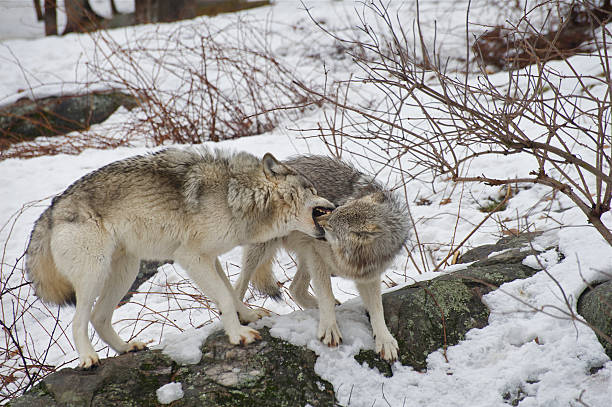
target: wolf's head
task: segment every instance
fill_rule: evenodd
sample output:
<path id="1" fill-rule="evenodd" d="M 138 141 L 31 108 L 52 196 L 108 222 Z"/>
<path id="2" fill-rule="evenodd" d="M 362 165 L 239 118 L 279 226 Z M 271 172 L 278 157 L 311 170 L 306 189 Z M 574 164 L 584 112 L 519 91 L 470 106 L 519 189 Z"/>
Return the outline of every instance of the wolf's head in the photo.
<path id="1" fill-rule="evenodd" d="M 296 230 L 317 238 L 323 237 L 325 232 L 321 226 L 314 219 L 320 213 L 330 212 L 336 207 L 332 203 L 318 195 L 312 183 L 305 177 L 287 165 L 280 162 L 268 152 L 262 159 L 263 169 L 266 179 L 274 184 L 273 194 L 278 200 L 273 202 L 270 208 L 275 213 L 270 215 L 278 221 L 277 227 L 285 228 L 287 233 Z"/>
<path id="2" fill-rule="evenodd" d="M 241 153 L 234 156 L 230 165 L 231 174 L 228 187 L 228 203 L 235 216 L 241 218 L 245 223 L 253 242 L 262 242 L 275 238 L 285 236 L 294 231 L 299 231 L 316 238 L 324 236 L 324 231 L 313 218 L 318 211 L 330 211 L 335 207 L 332 203 L 318 195 L 311 182 L 305 177 L 290 167 L 280 162 L 267 152 L 261 161 L 247 153 Z"/>
<path id="3" fill-rule="evenodd" d="M 316 217 L 316 221 L 325 229 L 325 237 L 337 258 L 354 270 L 355 274 L 364 276 L 376 269 L 382 271 L 401 249 L 409 236 L 411 227 L 407 212 L 391 193 L 383 192 L 377 192 L 357 199 L 350 200 L 345 204 L 338 207 L 332 212 Z"/>

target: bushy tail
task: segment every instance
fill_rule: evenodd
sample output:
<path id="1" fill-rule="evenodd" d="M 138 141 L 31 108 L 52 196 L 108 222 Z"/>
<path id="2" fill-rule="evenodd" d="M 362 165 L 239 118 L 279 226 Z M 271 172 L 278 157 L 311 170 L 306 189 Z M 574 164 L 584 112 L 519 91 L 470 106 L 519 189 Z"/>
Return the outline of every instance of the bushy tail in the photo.
<path id="1" fill-rule="evenodd" d="M 245 247 L 243 262 L 243 266 L 246 271 L 245 276 L 249 277 L 251 283 L 257 291 L 264 295 L 266 295 L 277 301 L 282 300 L 282 295 L 272 269 L 272 263 L 275 255 L 280 243 L 279 239 L 275 239 L 261 244 L 255 244 Z M 243 280 L 243 290 L 246 290 L 246 284 Z M 241 275 L 241 279 L 245 277 Z"/>
<path id="2" fill-rule="evenodd" d="M 279 285 L 272 270 L 272 259 L 257 268 L 251 280 L 251 282 L 257 291 L 272 298 L 273 300 L 278 301 L 282 300 L 282 294 L 280 290 Z"/>
<path id="3" fill-rule="evenodd" d="M 29 280 L 33 283 L 36 295 L 45 302 L 61 305 L 72 305 L 76 304 L 76 294 L 73 286 L 57 269 L 51 253 L 50 243 L 51 235 L 51 222 L 49 210 L 46 210 L 36 222 L 30 237 L 30 241 L 26 253 L 26 269 Z"/>

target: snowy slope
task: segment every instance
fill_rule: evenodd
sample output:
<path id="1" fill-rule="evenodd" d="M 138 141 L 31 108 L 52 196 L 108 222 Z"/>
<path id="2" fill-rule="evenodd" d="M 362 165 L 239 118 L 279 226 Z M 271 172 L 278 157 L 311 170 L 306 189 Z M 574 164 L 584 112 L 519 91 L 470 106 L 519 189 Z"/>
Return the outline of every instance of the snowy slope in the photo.
<path id="1" fill-rule="evenodd" d="M 502 235 L 502 227 L 520 229 L 528 223 L 532 230 L 546 231 L 543 240 L 534 242 L 544 247 L 557 244 L 565 259 L 528 279 L 509 283 L 484 298 L 492 313 L 487 327 L 469 332 L 465 341 L 448 349 L 448 363 L 438 351 L 430 355 L 426 374 L 395 364 L 392 379 L 357 364 L 352 356 L 364 347 L 373 347 L 370 327 L 352 282 L 333 278 L 335 297 L 345 303 L 336 310 L 345 341 L 338 349 L 328 349 L 316 340 L 317 312 L 300 310 L 290 299 L 277 303 L 247 294 L 250 304 L 264 307 L 280 315 L 256 324 L 270 326 L 272 334 L 313 349 L 319 356 L 316 371 L 333 385 L 341 404 L 353 406 L 421 405 L 434 406 L 505 406 L 502 394 L 522 391 L 525 397 L 520 406 L 557 406 L 580 405 L 578 399 L 593 407 L 612 406 L 612 364 L 590 329 L 559 314 L 566 308 L 562 293 L 550 276 L 554 276 L 575 309 L 577 298 L 588 282 L 609 278 L 612 268 L 612 249 L 587 223 L 583 214 L 563 198 L 550 199 L 550 190 L 538 185 L 517 191 L 505 210 L 490 218 L 468 241 L 467 247 L 494 242 Z M 131 146 L 110 150 L 87 150 L 78 155 L 62 155 L 10 160 L 0 161 L 0 242 L 3 246 L 0 277 L 10 288 L 23 282 L 22 263 L 17 261 L 25 249 L 33 223 L 55 195 L 83 175 L 109 162 L 155 149 L 138 139 Z M 178 265 L 165 265 L 157 275 L 142 285 L 130 302 L 114 311 L 114 326 L 123 338 L 137 337 L 155 347 L 160 344 L 185 362 L 198 360 L 197 346 L 206 336 L 217 317 L 215 309 L 199 296 Z M 499 196 L 500 190 L 482 185 L 456 185 L 444 178 L 430 182 L 411 180 L 405 198 L 410 205 L 421 243 L 425 244 L 428 267 L 417 260 L 418 269 L 403 252 L 386 274 L 384 287 L 432 278 L 439 273 L 422 273 L 446 255 L 451 244 L 462 240 L 486 215 L 479 211 L 479 202 L 490 196 Z M 95 36 L 72 34 L 62 38 L 18 39 L 0 42 L 0 104 L 9 103 L 31 92 L 39 96 L 77 91 L 93 87 L 105 88 L 105 84 L 95 82 L 87 65 L 95 55 Z M 347 59 L 329 58 L 326 51 L 335 41 L 322 34 L 307 17 L 300 3 L 287 0 L 270 7 L 241 13 L 241 18 L 266 25 L 272 33 L 270 48 L 298 71 L 315 78 L 323 72 L 323 60 L 331 78 L 346 80 L 353 69 Z M 30 354 L 45 358 L 45 364 L 76 366 L 76 356 L 69 328 L 73 310 L 42 307 L 27 286 L 2 296 L 2 320 L 8 323 L 29 304 L 33 305 L 16 324 Z M 217 143 L 215 147 L 247 151 L 260 156 L 269 151 L 279 158 L 304 153 L 329 154 L 318 138 L 305 138 L 295 129 L 313 129 L 322 118 L 323 111 L 310 112 L 297 122 L 286 122 L 264 135 Z M 460 58 L 465 38 L 462 26 L 468 1 L 453 2 L 453 8 L 440 1 L 420 1 L 425 27 L 437 26 L 448 55 Z M 358 1 L 306 1 L 316 19 L 330 27 L 343 30 L 354 24 Z M 228 26 L 235 22 L 235 16 L 220 16 L 173 24 L 127 28 L 110 33 L 119 43 L 145 37 L 159 29 L 171 31 L 177 27 L 198 24 Z M 476 162 L 471 171 L 503 176 L 518 174 L 530 168 L 530 161 L 518 155 L 502 160 Z M 397 174 L 389 169 L 382 169 L 358 155 L 344 157 L 392 188 L 401 182 Z M 233 281 L 240 271 L 241 249 L 237 247 L 220 258 Z M 280 281 L 286 281 L 296 272 L 290 257 L 283 253 L 274 269 Z M 491 23 L 503 15 L 484 4 L 474 7 L 478 19 Z M 403 21 L 412 21 L 414 5 L 407 2 L 394 2 Z M 0 375 L 22 362 L 12 354 L 0 367 Z M 92 332 L 95 347 L 102 357 L 113 354 Z M 584 57 L 579 63 L 584 72 L 597 69 L 597 62 Z M 121 122 L 129 115 L 121 110 L 107 121 Z M 612 228 L 612 217 L 608 212 L 602 220 Z M 164 86 L 178 86 L 169 77 Z M 416 205 L 424 197 L 431 205 Z M 54 330 L 57 314 L 61 324 Z M 593 374 L 590 368 L 604 366 Z M 532 311 L 544 308 L 546 313 Z"/>

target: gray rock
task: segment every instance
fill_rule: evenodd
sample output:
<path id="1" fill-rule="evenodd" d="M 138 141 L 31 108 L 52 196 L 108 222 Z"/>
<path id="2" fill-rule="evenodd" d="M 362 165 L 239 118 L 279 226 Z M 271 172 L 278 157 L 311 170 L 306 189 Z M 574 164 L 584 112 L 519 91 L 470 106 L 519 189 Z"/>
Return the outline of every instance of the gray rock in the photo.
<path id="1" fill-rule="evenodd" d="M 529 233 L 524 233 L 517 236 L 508 236 L 501 239 L 494 244 L 480 246 L 473 249 L 460 256 L 456 263 L 466 263 L 476 261 L 486 261 L 488 256 L 492 253 L 499 252 L 510 249 L 514 252 L 520 252 L 521 248 L 530 246 L 530 242 L 542 233 L 537 232 L 533 232 Z M 502 259 L 497 256 L 494 257 L 499 260 Z"/>
<path id="2" fill-rule="evenodd" d="M 33 100 L 24 98 L 11 105 L 0 107 L 0 149 L 12 143 L 30 140 L 40 136 L 53 136 L 65 134 L 77 130 L 86 130 L 93 124 L 105 121 L 120 105 L 132 110 L 137 104 L 136 98 L 118 91 L 109 91 L 107 92 L 94 92 L 82 95 L 70 95 L 58 97 L 50 97 Z"/>
<path id="3" fill-rule="evenodd" d="M 270 336 L 268 329 L 261 329 L 262 340 L 248 346 L 242 347 L 229 344 L 226 335 L 220 331 L 211 335 L 202 347 L 203 357 L 199 364 L 180 366 L 159 351 L 145 351 L 126 354 L 103 360 L 98 368 L 88 371 L 67 368 L 50 375 L 27 393 L 8 404 L 13 407 L 72 406 L 157 406 L 156 389 L 170 382 L 181 382 L 185 397 L 172 403 L 173 406 L 287 406 L 335 406 L 336 402 L 331 384 L 314 374 L 315 353 L 311 351 Z"/>
<path id="4" fill-rule="evenodd" d="M 426 370 L 426 357 L 438 349 L 454 345 L 464 338 L 468 330 L 475 328 L 482 328 L 488 324 L 489 309 L 481 302 L 482 296 L 497 288 L 503 283 L 532 276 L 537 271 L 522 264 L 523 259 L 534 252 L 530 250 L 520 251 L 535 236 L 531 235 L 500 239 L 498 243 L 473 249 L 462 256 L 462 262 L 475 262 L 464 270 L 444 275 L 426 282 L 422 282 L 382 295 L 386 321 L 390 330 L 398 341 L 400 362 L 421 371 Z M 358 362 L 367 364 L 387 376 L 392 375 L 390 365 L 384 361 L 372 350 L 363 350 L 355 357 Z M 509 250 L 489 258 L 489 254 Z"/>
<path id="5" fill-rule="evenodd" d="M 586 321 L 599 330 L 596 334 L 607 355 L 612 359 L 612 344 L 609 339 L 612 338 L 612 280 L 592 286 L 592 287 L 585 290 L 579 298 L 577 308 L 579 314 L 583 316 Z"/>
<path id="6" fill-rule="evenodd" d="M 134 292 L 136 292 L 143 283 L 150 278 L 154 276 L 157 272 L 159 267 L 167 263 L 173 264 L 173 260 L 157 261 L 141 260 L 139 268 L 139 272 L 127 293 L 125 295 L 120 302 L 120 306 L 128 302 L 129 302 Z"/>

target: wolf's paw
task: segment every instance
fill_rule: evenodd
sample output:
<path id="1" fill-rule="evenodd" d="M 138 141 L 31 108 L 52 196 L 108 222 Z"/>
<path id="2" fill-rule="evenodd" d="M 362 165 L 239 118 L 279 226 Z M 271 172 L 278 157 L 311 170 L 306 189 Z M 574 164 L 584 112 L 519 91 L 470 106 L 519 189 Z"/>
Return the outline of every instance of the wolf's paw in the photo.
<path id="1" fill-rule="evenodd" d="M 138 341 L 131 341 L 127 344 L 128 346 L 126 352 L 136 352 L 147 349 L 147 347 L 145 343 Z"/>
<path id="2" fill-rule="evenodd" d="M 380 354 L 381 358 L 389 362 L 397 361 L 398 355 L 398 344 L 396 340 L 390 333 L 387 333 L 376 336 L 375 343 L 375 349 L 378 354 Z"/>
<path id="3" fill-rule="evenodd" d="M 266 316 L 268 316 L 271 314 L 268 311 L 260 308 L 256 309 L 250 309 L 245 307 L 245 308 L 239 311 L 238 312 L 239 319 L 242 324 L 247 324 L 258 320 Z"/>
<path id="4" fill-rule="evenodd" d="M 93 369 L 99 366 L 100 362 L 99 358 L 97 354 L 93 353 L 94 354 L 87 355 L 80 357 L 80 362 L 78 366 L 78 368 L 85 370 L 88 370 Z"/>
<path id="5" fill-rule="evenodd" d="M 319 339 L 326 345 L 330 347 L 335 347 L 342 343 L 342 336 L 338 327 L 335 321 L 333 324 L 325 325 L 319 323 L 318 335 Z"/>
<path id="6" fill-rule="evenodd" d="M 237 333 L 232 335 L 228 334 L 230 344 L 238 345 L 238 344 L 243 346 L 251 343 L 262 338 L 258 331 L 249 327 L 245 326 L 241 326 Z"/>

